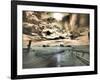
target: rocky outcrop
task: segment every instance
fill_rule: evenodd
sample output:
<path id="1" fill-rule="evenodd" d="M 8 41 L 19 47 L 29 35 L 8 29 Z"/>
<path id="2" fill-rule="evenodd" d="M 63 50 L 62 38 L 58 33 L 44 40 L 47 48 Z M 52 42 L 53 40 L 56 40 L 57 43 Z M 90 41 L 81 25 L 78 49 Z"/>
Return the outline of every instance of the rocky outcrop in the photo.
<path id="1" fill-rule="evenodd" d="M 38 36 L 42 39 L 54 40 L 57 39 L 68 39 L 66 38 L 74 39 L 78 37 L 78 35 L 79 37 L 82 30 L 83 30 L 83 32 L 84 32 L 86 28 L 89 28 L 86 26 L 89 26 L 89 15 L 87 14 L 70 14 L 66 13 L 66 15 L 62 13 L 63 17 L 62 20 L 59 21 L 52 16 L 51 14 L 54 14 L 50 12 L 44 12 L 28 11 L 24 11 L 23 14 L 23 33 L 27 35 L 29 35 L 33 37 L 37 37 Z M 84 28 L 85 28 L 84 31 L 83 29 Z"/>

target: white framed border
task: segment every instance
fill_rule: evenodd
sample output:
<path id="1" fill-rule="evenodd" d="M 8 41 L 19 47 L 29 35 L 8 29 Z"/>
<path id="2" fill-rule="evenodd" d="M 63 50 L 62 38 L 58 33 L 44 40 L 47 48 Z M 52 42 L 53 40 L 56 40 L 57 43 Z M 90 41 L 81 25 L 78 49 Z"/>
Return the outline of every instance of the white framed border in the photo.
<path id="1" fill-rule="evenodd" d="M 22 75 L 37 74 L 43 74 L 52 73 L 56 73 L 67 72 L 65 73 L 70 72 L 74 72 L 89 71 L 94 71 L 94 9 L 89 9 L 73 8 L 69 8 L 65 7 L 67 8 L 56 7 L 52 7 L 38 6 L 33 6 L 21 5 L 17 5 L 17 45 L 18 43 L 17 50 L 17 75 Z M 36 68 L 28 69 L 23 69 L 22 66 L 22 12 L 23 10 L 27 10 L 38 11 L 42 11 L 57 12 L 62 12 L 77 13 L 86 13 L 90 14 L 90 66 L 84 66 L 68 67 L 61 67 L 57 68 L 59 67 L 53 68 L 38 68 L 40 69 Z"/>

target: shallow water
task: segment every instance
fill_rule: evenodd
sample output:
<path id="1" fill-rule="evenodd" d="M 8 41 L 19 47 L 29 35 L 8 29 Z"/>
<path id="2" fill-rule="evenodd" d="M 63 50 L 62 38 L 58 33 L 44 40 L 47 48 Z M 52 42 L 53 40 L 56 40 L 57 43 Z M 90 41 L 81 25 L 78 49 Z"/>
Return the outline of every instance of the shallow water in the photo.
<path id="1" fill-rule="evenodd" d="M 73 53 L 74 53 L 73 49 L 75 49 L 75 48 L 81 50 L 89 51 L 88 50 L 89 48 L 88 47 L 84 47 L 84 46 L 80 49 L 80 45 L 79 47 L 33 47 L 31 48 L 29 53 L 23 53 L 23 66 L 24 70 L 26 68 L 38 68 L 53 67 L 60 67 L 75 66 L 86 66 L 86 64 L 85 64 L 76 57 Z"/>

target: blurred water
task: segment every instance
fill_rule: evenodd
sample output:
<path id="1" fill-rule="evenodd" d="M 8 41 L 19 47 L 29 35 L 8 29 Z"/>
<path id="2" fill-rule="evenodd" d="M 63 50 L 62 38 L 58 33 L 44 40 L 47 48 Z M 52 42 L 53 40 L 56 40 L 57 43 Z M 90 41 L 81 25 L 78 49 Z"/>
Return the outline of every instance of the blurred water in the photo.
<path id="1" fill-rule="evenodd" d="M 53 67 L 58 67 L 73 66 L 84 66 L 87 65 L 81 62 L 81 61 L 77 59 L 77 57 L 73 55 L 72 51 L 72 47 L 32 47 L 29 53 L 23 53 L 23 68 L 38 68 Z"/>

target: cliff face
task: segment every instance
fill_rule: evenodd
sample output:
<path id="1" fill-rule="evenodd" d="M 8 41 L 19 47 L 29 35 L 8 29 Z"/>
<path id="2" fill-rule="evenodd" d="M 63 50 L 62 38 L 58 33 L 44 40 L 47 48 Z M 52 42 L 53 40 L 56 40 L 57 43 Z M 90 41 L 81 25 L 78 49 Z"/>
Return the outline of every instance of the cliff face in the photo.
<path id="1" fill-rule="evenodd" d="M 27 35 L 31 40 L 51 40 L 66 39 L 75 39 L 81 35 L 86 35 L 84 36 L 88 35 L 89 29 L 89 15 L 87 14 L 83 14 L 67 13 L 61 13 L 49 12 L 45 12 L 29 11 L 23 11 L 23 35 Z"/>

